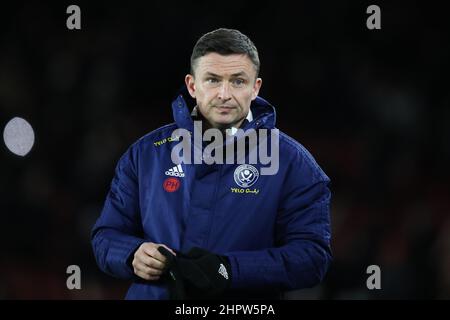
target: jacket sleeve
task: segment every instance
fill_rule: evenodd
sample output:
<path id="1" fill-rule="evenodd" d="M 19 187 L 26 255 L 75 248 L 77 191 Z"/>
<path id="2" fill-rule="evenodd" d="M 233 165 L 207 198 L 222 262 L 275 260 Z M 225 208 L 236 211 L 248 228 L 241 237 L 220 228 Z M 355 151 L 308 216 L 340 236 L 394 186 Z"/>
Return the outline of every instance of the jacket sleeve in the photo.
<path id="1" fill-rule="evenodd" d="M 130 264 L 130 259 L 135 250 L 144 242 L 139 207 L 139 194 L 138 183 L 135 165 L 133 159 L 132 149 L 130 148 L 121 158 L 117 164 L 114 177 L 101 214 L 93 228 L 91 237 L 94 254 L 97 262 L 101 270 L 110 275 L 118 278 L 127 279 L 131 279 L 135 278 L 134 273 Z"/>
<path id="2" fill-rule="evenodd" d="M 285 189 L 279 207 L 275 230 L 275 247 L 256 251 L 244 251 L 227 253 L 232 269 L 232 287 L 252 289 L 259 288 L 272 288 L 280 290 L 292 290 L 313 287 L 322 281 L 328 269 L 331 259 L 330 239 L 331 235 L 329 210 L 331 193 L 328 186 L 330 181 L 315 162 L 311 155 L 306 150 L 300 162 L 295 161 L 288 173 L 284 183 Z"/>

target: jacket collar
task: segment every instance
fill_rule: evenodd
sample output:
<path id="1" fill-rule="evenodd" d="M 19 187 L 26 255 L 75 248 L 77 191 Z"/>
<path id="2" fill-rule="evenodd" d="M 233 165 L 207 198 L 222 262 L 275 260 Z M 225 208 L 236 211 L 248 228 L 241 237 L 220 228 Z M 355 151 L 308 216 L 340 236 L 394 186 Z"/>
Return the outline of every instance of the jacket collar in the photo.
<path id="1" fill-rule="evenodd" d="M 253 120 L 248 123 L 241 129 L 247 130 L 252 128 L 255 129 L 264 128 L 271 129 L 275 128 L 276 120 L 276 111 L 274 107 L 264 99 L 258 96 L 255 100 L 252 101 L 250 108 Z M 191 114 L 191 109 L 193 109 L 195 105 L 195 100 L 191 98 L 187 91 L 188 90 L 184 87 L 173 101 L 172 104 L 173 117 L 178 127 L 193 131 L 194 126 Z"/>

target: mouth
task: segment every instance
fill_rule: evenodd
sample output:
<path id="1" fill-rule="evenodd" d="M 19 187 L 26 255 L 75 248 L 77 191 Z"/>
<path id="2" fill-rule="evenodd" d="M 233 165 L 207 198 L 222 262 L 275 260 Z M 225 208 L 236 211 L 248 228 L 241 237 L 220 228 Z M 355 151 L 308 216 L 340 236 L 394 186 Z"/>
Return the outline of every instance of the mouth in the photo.
<path id="1" fill-rule="evenodd" d="M 216 108 L 220 111 L 228 111 L 234 109 L 235 109 L 235 107 L 226 105 L 219 105 L 214 107 Z"/>

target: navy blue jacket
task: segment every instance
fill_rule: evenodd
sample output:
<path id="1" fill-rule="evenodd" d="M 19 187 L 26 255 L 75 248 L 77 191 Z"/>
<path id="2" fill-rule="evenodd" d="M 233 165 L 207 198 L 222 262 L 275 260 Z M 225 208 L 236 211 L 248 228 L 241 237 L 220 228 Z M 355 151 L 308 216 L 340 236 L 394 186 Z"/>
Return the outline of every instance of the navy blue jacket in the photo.
<path id="1" fill-rule="evenodd" d="M 162 243 L 175 250 L 185 252 L 196 246 L 228 257 L 231 265 L 231 292 L 244 293 L 247 298 L 257 297 L 259 293 L 273 293 L 315 286 L 322 281 L 331 261 L 330 238 L 330 200 L 329 179 L 310 154 L 300 143 L 283 133 L 279 132 L 279 169 L 276 175 L 260 175 L 253 185 L 246 188 L 239 185 L 236 176 L 240 164 L 174 164 L 171 159 L 171 149 L 180 142 L 170 138 L 175 129 L 184 128 L 192 132 L 193 120 L 183 96 L 179 95 L 172 104 L 175 123 L 164 126 L 142 137 L 129 148 L 118 162 L 115 174 L 101 214 L 92 230 L 92 244 L 97 263 L 103 271 L 115 277 L 133 281 L 126 299 L 168 299 L 168 293 L 164 280 L 153 282 L 141 280 L 134 275 L 131 263 L 135 250 L 144 242 Z M 253 120 L 246 125 L 244 129 L 275 129 L 275 108 L 258 96 L 252 103 Z M 259 173 L 261 165 L 253 164 Z"/>

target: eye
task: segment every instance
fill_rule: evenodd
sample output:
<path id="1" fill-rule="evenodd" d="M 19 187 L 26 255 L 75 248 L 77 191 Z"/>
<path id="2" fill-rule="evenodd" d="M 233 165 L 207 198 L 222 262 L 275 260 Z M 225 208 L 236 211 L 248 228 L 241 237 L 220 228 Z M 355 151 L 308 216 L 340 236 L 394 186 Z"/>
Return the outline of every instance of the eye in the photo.
<path id="1" fill-rule="evenodd" d="M 206 82 L 212 84 L 218 83 L 219 80 L 216 78 L 208 78 L 207 77 Z"/>
<path id="2" fill-rule="evenodd" d="M 244 85 L 245 84 L 245 80 L 240 78 L 235 79 L 233 81 L 233 85 L 237 86 L 239 87 Z"/>

